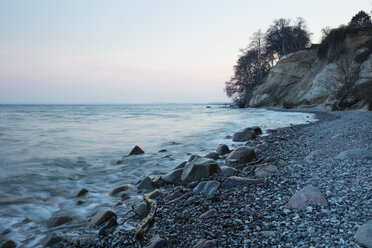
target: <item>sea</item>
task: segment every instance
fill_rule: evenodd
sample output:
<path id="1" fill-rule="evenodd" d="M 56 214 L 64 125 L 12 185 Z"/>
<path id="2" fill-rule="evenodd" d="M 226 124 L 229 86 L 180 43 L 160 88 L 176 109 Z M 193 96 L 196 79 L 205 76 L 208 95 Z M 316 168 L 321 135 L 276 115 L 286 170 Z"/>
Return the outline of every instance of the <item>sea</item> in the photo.
<path id="1" fill-rule="evenodd" d="M 77 236 L 76 231 L 87 226 L 87 221 L 101 208 L 112 208 L 119 214 L 131 208 L 132 200 L 121 202 L 124 204 L 114 207 L 121 200 L 116 196 L 110 196 L 109 192 L 116 187 L 128 183 L 134 184 L 153 172 L 166 173 L 187 159 L 192 154 L 203 155 L 213 150 L 221 143 L 231 146 L 236 142 L 225 138 L 242 128 L 259 125 L 267 136 L 266 130 L 316 121 L 315 116 L 308 113 L 275 111 L 264 109 L 248 109 L 231 108 L 224 105 L 188 104 L 152 104 L 150 105 L 0 105 L 0 242 L 9 239 L 15 241 L 19 247 L 38 247 L 45 236 L 50 233 L 56 233 L 69 237 Z M 68 215 L 72 220 L 60 226 L 50 226 L 50 218 L 56 215 Z M 146 152 L 141 155 L 127 156 L 136 144 Z M 82 188 L 90 190 L 86 196 L 77 199 L 76 194 Z M 158 152 L 165 148 L 168 152 Z M 134 194 L 133 199 L 141 197 Z M 122 164 L 116 163 L 122 159 Z"/>

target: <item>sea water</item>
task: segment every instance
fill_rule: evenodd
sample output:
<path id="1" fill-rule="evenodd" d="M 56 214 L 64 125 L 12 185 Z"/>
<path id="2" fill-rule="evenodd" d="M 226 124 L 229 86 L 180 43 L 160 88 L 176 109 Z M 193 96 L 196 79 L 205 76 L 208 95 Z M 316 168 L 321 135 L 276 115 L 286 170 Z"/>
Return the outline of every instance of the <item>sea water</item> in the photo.
<path id="1" fill-rule="evenodd" d="M 0 240 L 11 239 L 24 247 L 36 247 L 45 235 L 52 232 L 73 237 L 75 230 L 84 227 L 95 212 L 104 207 L 112 208 L 120 199 L 109 195 L 109 191 L 117 186 L 127 183 L 135 183 L 153 171 L 167 172 L 188 158 L 190 154 L 204 154 L 216 148 L 219 143 L 232 145 L 232 141 L 224 138 L 242 128 L 253 126 L 259 126 L 264 130 L 311 122 L 315 120 L 313 115 L 305 113 L 272 111 L 264 109 L 246 109 L 228 108 L 218 105 L 207 106 L 202 104 L 165 104 L 163 105 L 0 105 Z M 55 214 L 71 215 L 72 221 L 57 227 L 50 227 L 47 220 Z M 125 157 L 122 164 L 117 164 L 118 160 L 127 155 L 136 144 L 146 152 L 142 155 Z M 89 194 L 81 199 L 75 197 L 80 188 L 88 188 Z M 134 202 L 128 201 L 114 210 L 123 213 Z M 167 149 L 166 153 L 158 153 L 162 149 Z M 83 204 L 77 205 L 79 199 Z"/>

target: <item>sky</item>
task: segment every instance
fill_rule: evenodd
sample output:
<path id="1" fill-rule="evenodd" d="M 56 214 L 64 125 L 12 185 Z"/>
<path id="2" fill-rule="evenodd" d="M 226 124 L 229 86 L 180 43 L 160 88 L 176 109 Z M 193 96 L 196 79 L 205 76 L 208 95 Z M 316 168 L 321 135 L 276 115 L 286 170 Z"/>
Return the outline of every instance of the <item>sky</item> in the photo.
<path id="1" fill-rule="evenodd" d="M 223 90 L 225 81 L 229 80 L 240 49 L 248 45 L 251 35 L 259 29 L 266 30 L 274 19 L 304 17 L 312 34 L 312 43 L 318 43 L 320 39 L 320 30 L 327 26 L 334 28 L 347 23 L 359 10 L 372 11 L 372 0 L 268 0 L 264 1 L 248 0 L 106 0 L 0 0 L 0 103 L 60 104 L 109 103 L 191 103 L 224 102 L 228 101 Z"/>

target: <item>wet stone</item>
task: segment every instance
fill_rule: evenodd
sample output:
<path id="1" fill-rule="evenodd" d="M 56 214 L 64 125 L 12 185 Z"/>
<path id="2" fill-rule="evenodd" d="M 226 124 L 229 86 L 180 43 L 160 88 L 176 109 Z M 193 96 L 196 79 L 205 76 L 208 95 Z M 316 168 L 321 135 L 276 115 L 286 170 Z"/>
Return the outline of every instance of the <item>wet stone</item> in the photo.
<path id="1" fill-rule="evenodd" d="M 223 155 L 229 153 L 230 151 L 229 147 L 225 144 L 220 144 L 217 148 L 216 150 L 219 155 Z"/>
<path id="2" fill-rule="evenodd" d="M 221 169 L 221 173 L 226 177 L 233 176 L 238 170 L 232 167 L 226 166 L 222 166 Z"/>
<path id="3" fill-rule="evenodd" d="M 146 215 L 147 217 L 148 209 L 147 203 L 143 202 L 142 202 L 135 208 L 135 212 L 139 219 L 140 218 L 144 218 Z"/>
<path id="4" fill-rule="evenodd" d="M 111 191 L 110 192 L 109 194 L 112 196 L 116 195 L 131 188 L 133 188 L 135 187 L 131 184 L 125 184 L 120 186 L 119 186 Z"/>
<path id="5" fill-rule="evenodd" d="M 65 239 L 64 237 L 58 234 L 52 233 L 51 233 L 47 235 L 41 242 L 44 247 L 52 247 L 64 241 Z"/>
<path id="6" fill-rule="evenodd" d="M 103 209 L 94 216 L 89 223 L 89 226 L 92 227 L 98 226 L 106 222 L 111 219 L 112 216 L 117 217 L 115 213 L 112 211 L 108 209 Z"/>
<path id="7" fill-rule="evenodd" d="M 198 184 L 194 189 L 193 191 L 196 193 L 201 193 L 205 195 L 210 196 L 214 194 L 217 190 L 220 185 L 221 184 L 217 181 L 211 180 L 213 181 L 203 181 Z"/>
<path id="8" fill-rule="evenodd" d="M 129 154 L 129 156 L 133 155 L 137 155 L 145 153 L 140 147 L 136 145 Z"/>
<path id="9" fill-rule="evenodd" d="M 162 194 L 160 190 L 158 189 L 157 189 L 149 193 L 148 194 L 149 198 L 153 200 L 154 200 L 159 196 Z"/>
<path id="10" fill-rule="evenodd" d="M 84 188 L 80 189 L 80 190 L 76 195 L 76 197 L 81 197 L 87 194 L 88 193 L 88 189 Z"/>
<path id="11" fill-rule="evenodd" d="M 7 240 L 0 244 L 0 248 L 16 248 L 16 243 L 12 240 Z"/>

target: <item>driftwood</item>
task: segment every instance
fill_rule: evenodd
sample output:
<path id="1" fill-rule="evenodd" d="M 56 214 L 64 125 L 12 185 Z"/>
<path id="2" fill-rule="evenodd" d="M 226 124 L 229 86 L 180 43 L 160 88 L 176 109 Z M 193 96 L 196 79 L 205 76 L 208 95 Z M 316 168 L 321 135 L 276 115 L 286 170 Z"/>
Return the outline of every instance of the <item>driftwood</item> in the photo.
<path id="1" fill-rule="evenodd" d="M 252 168 L 251 168 L 249 173 L 247 174 L 249 175 L 253 175 L 257 167 L 256 165 L 253 165 Z"/>
<path id="2" fill-rule="evenodd" d="M 135 236 L 136 239 L 142 239 L 146 230 L 146 229 L 154 218 L 155 215 L 157 210 L 157 205 L 156 201 L 149 198 L 148 194 L 144 194 L 143 197 L 144 199 L 150 207 L 150 211 L 148 215 L 137 225 Z"/>
<path id="3" fill-rule="evenodd" d="M 251 162 L 250 163 L 238 166 L 234 167 L 236 168 L 240 168 L 247 167 L 248 166 L 257 164 L 263 161 L 263 159 L 259 159 L 261 160 L 258 160 Z"/>

